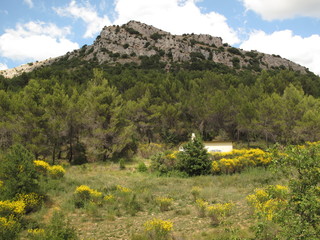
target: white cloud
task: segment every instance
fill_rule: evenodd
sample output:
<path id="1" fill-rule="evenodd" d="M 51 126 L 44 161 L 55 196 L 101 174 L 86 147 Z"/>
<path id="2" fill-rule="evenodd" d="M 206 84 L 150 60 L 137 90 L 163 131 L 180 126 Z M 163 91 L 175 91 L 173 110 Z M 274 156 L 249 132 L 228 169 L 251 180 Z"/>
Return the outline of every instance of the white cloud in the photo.
<path id="1" fill-rule="evenodd" d="M 247 10 L 251 10 L 261 15 L 263 19 L 267 20 L 282 19 L 292 18 L 298 16 L 302 16 L 320 18 L 320 5 L 319 0 L 241 0 L 246 8 Z"/>
<path id="2" fill-rule="evenodd" d="M 262 31 L 256 31 L 250 34 L 249 39 L 243 42 L 240 47 L 246 50 L 256 50 L 267 53 L 272 54 L 278 54 L 288 59 L 307 67 L 312 71 L 319 75 L 320 75 L 320 35 L 313 35 L 309 37 L 304 38 L 300 36 L 296 35 L 295 36 L 291 30 L 284 30 L 275 32 L 269 35 Z"/>
<path id="3" fill-rule="evenodd" d="M 33 1 L 31 0 L 23 0 L 25 4 L 26 4 L 30 7 L 28 8 L 33 8 L 34 4 L 33 6 Z"/>
<path id="4" fill-rule="evenodd" d="M 57 13 L 57 14 L 61 16 L 74 17 L 74 18 L 83 20 L 87 25 L 87 27 L 86 31 L 84 35 L 85 38 L 90 38 L 92 37 L 99 32 L 100 32 L 105 25 L 110 25 L 111 23 L 108 17 L 108 16 L 99 17 L 97 12 L 96 9 L 87 2 L 85 6 L 79 6 L 75 0 L 72 0 L 68 6 L 63 8 L 53 8 Z"/>
<path id="5" fill-rule="evenodd" d="M 210 34 L 214 36 L 218 36 L 223 38 L 224 42 L 228 42 L 230 44 L 234 44 L 240 42 L 236 32 L 227 24 L 227 19 L 222 15 L 215 12 L 206 13 L 202 13 L 196 3 L 198 0 L 144 0 L 115 0 L 115 9 L 117 16 L 114 24 L 123 24 L 131 20 L 137 20 L 147 24 L 150 24 L 156 27 L 174 34 L 193 33 L 199 34 L 201 33 Z"/>
<path id="6" fill-rule="evenodd" d="M 26 61 L 44 60 L 50 57 L 54 57 L 62 55 L 69 51 L 79 48 L 78 44 L 66 39 L 66 35 L 70 33 L 69 27 L 59 28 L 54 24 L 50 23 L 38 22 L 29 22 L 25 24 L 17 24 L 16 29 L 6 29 L 4 34 L 0 35 L 0 55 L 13 60 Z"/>
<path id="7" fill-rule="evenodd" d="M 8 69 L 8 66 L 6 64 L 0 63 L 0 70 L 4 70 Z"/>

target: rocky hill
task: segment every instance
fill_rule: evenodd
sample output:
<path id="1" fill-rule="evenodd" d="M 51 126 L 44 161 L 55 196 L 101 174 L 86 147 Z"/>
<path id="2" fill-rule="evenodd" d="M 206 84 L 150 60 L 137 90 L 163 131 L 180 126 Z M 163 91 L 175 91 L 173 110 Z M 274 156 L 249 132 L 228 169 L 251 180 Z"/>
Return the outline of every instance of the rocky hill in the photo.
<path id="1" fill-rule="evenodd" d="M 82 61 L 95 61 L 99 63 L 108 63 L 112 64 L 117 63 L 128 63 L 133 62 L 140 64 L 143 59 L 153 57 L 164 63 L 165 68 L 169 69 L 174 64 L 178 63 L 202 61 L 203 60 L 211 61 L 225 65 L 237 69 L 250 69 L 257 71 L 264 69 L 274 69 L 278 68 L 289 69 L 305 73 L 308 69 L 293 62 L 276 55 L 271 55 L 253 51 L 248 52 L 237 48 L 231 47 L 220 38 L 204 34 L 194 34 L 174 35 L 149 25 L 135 21 L 131 21 L 121 26 L 114 26 L 104 27 L 101 32 L 92 45 L 85 45 L 80 49 L 69 52 L 63 56 L 42 61 L 23 65 L 16 68 L 0 71 L 3 76 L 10 78 L 25 72 L 30 72 L 36 68 L 52 64 L 61 61 L 79 59 Z"/>

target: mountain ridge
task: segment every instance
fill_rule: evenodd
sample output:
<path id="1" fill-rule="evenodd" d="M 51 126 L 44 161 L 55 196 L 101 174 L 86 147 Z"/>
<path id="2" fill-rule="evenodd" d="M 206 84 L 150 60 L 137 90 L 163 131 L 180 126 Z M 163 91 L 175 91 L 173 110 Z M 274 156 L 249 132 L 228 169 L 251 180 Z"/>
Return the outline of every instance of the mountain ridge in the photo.
<path id="1" fill-rule="evenodd" d="M 95 61 L 100 64 L 105 63 L 112 64 L 121 63 L 119 64 L 132 63 L 141 64 L 143 58 L 156 58 L 156 61 L 162 62 L 166 70 L 170 70 L 174 64 L 201 61 L 209 61 L 237 69 L 247 69 L 255 71 L 260 71 L 263 69 L 274 69 L 281 68 L 306 73 L 308 69 L 298 64 L 286 59 L 282 58 L 278 55 L 273 55 L 257 52 L 259 51 L 247 51 L 230 46 L 219 37 L 215 37 L 207 34 L 192 34 L 174 35 L 170 33 L 146 24 L 136 21 L 131 21 L 121 26 L 105 26 L 92 45 L 85 45 L 81 48 L 65 54 L 66 55 L 26 64 L 14 68 L 0 71 L 0 74 L 7 78 L 11 78 L 26 72 L 30 72 L 40 67 L 48 66 L 54 63 L 64 60 L 70 60 L 78 58 L 83 61 Z"/>

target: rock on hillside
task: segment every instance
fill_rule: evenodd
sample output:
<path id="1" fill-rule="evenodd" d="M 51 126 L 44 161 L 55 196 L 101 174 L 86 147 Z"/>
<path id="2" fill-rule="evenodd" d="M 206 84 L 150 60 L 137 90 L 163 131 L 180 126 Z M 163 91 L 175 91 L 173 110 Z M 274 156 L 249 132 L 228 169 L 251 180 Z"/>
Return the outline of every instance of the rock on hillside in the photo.
<path id="1" fill-rule="evenodd" d="M 101 32 L 92 45 L 85 45 L 80 49 L 72 52 L 60 57 L 39 62 L 23 65 L 17 68 L 1 71 L 1 74 L 8 78 L 25 72 L 29 72 L 38 67 L 48 65 L 61 60 L 71 60 L 76 58 L 85 61 L 96 61 L 99 63 L 123 63 L 134 62 L 139 64 L 144 57 L 156 57 L 158 60 L 166 63 L 168 69 L 173 63 L 192 62 L 199 60 L 207 60 L 222 64 L 239 69 L 245 68 L 257 71 L 264 69 L 272 69 L 277 68 L 290 69 L 304 73 L 308 70 L 306 68 L 279 56 L 260 53 L 256 51 L 246 51 L 232 47 L 223 42 L 221 38 L 203 34 L 198 35 L 194 34 L 174 35 L 149 25 L 135 21 L 131 21 L 121 26 L 114 26 L 104 27 Z"/>

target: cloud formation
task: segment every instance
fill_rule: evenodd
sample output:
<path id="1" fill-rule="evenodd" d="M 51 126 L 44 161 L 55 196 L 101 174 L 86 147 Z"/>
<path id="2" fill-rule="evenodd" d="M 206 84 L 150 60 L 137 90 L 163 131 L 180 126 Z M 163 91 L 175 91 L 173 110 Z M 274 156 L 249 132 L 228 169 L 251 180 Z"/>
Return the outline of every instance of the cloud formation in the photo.
<path id="1" fill-rule="evenodd" d="M 309 37 L 304 38 L 300 36 L 296 35 L 290 30 L 277 31 L 271 34 L 267 34 L 261 30 L 259 31 L 255 31 L 250 35 L 249 39 L 243 42 L 240 47 L 246 50 L 257 50 L 261 52 L 272 54 L 278 54 L 288 59 L 307 67 L 312 71 L 319 75 L 320 75 L 320 44 L 319 46 L 320 39 L 320 35 L 313 35 Z"/>
<path id="2" fill-rule="evenodd" d="M 200 8 L 196 4 L 197 0 L 134 0 L 136 1 L 128 0 L 115 0 L 115 11 L 117 16 L 113 24 L 123 24 L 131 20 L 137 20 L 147 24 L 150 24 L 156 27 L 174 34 L 193 33 L 199 34 L 202 33 L 222 37 L 224 41 L 230 44 L 234 44 L 240 42 L 236 31 L 231 28 L 227 23 L 227 19 L 222 15 L 216 12 L 202 13 Z"/>
<path id="3" fill-rule="evenodd" d="M 65 7 L 53 8 L 59 16 L 72 17 L 76 19 L 80 19 L 84 21 L 86 24 L 86 31 L 84 35 L 82 36 L 85 38 L 89 38 L 93 37 L 98 33 L 100 32 L 102 28 L 106 25 L 111 25 L 111 23 L 108 17 L 108 16 L 99 17 L 97 12 L 95 8 L 88 2 L 84 5 L 82 6 L 77 4 L 76 0 L 72 0 L 67 7 Z"/>
<path id="4" fill-rule="evenodd" d="M 251 10 L 262 16 L 263 19 L 271 21 L 277 19 L 285 19 L 292 18 L 297 16 L 301 16 L 310 17 L 320 18 L 320 7 L 319 0 L 241 0 L 247 10 Z"/>
<path id="5" fill-rule="evenodd" d="M 32 0 L 24 0 L 22 1 L 30 7 L 28 8 L 33 8 L 34 5 Z"/>
<path id="6" fill-rule="evenodd" d="M 8 69 L 8 66 L 6 64 L 0 63 L 0 70 L 4 70 Z"/>
<path id="7" fill-rule="evenodd" d="M 55 24 L 40 22 L 32 22 L 32 21 L 25 24 L 17 24 L 15 29 L 6 29 L 4 34 L 0 35 L 0 53 L 2 57 L 4 57 L 15 60 L 24 61 L 30 61 L 41 60 L 62 55 L 69 51 L 79 48 L 78 44 L 71 41 L 65 38 L 70 32 L 70 28 L 66 27 L 62 28 L 58 28 Z"/>

